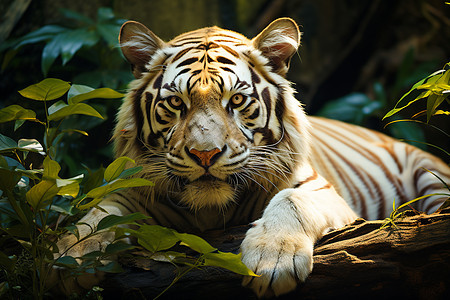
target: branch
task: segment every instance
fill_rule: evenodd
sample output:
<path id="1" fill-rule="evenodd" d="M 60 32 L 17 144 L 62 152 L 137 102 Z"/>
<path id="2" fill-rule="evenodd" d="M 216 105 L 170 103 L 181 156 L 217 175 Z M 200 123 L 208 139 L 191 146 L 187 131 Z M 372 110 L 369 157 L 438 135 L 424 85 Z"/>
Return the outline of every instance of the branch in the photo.
<path id="1" fill-rule="evenodd" d="M 396 222 L 397 227 L 379 230 L 384 221 L 367 221 L 359 219 L 352 224 L 327 234 L 316 246 L 314 256 L 314 270 L 305 283 L 301 284 L 295 292 L 279 298 L 286 299 L 321 299 L 347 297 L 373 298 L 383 296 L 419 299 L 441 299 L 450 295 L 450 209 L 430 215 L 410 215 Z M 154 297 L 171 283 L 177 271 L 175 267 L 166 263 L 160 263 L 136 257 L 122 261 L 127 271 L 109 278 L 103 283 L 105 297 L 123 295 L 130 299 L 144 297 L 150 299 Z M 163 295 L 161 299 L 256 299 L 255 295 L 248 289 L 241 286 L 241 276 L 218 268 L 209 267 L 191 271 Z M 225 232 L 213 232 L 204 237 L 212 244 L 223 251 L 237 252 L 248 227 L 236 227 Z"/>

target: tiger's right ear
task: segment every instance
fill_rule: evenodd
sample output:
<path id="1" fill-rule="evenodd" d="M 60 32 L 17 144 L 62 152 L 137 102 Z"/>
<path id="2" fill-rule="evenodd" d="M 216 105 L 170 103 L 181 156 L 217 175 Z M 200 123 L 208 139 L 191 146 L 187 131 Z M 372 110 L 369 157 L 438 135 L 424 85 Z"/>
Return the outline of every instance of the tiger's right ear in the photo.
<path id="1" fill-rule="evenodd" d="M 260 50 L 264 56 L 268 58 L 270 63 L 274 69 L 274 71 L 284 76 L 288 70 L 290 59 L 296 52 L 300 44 L 301 34 L 295 21 L 289 18 L 279 18 L 271 23 L 259 34 L 254 38 L 252 40 L 254 47 Z"/>
<path id="2" fill-rule="evenodd" d="M 119 41 L 122 52 L 127 60 L 132 66 L 132 71 L 135 78 L 140 78 L 143 72 L 147 72 L 146 65 L 151 59 L 157 50 L 164 47 L 165 43 L 144 25 L 135 21 L 128 21 L 122 25 L 119 36 Z"/>

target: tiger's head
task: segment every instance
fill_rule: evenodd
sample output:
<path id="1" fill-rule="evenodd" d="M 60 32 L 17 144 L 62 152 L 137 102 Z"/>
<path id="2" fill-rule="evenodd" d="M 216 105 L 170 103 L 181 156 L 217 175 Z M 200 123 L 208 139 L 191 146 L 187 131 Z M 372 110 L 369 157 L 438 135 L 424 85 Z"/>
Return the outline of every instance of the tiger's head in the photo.
<path id="1" fill-rule="evenodd" d="M 183 34 L 168 42 L 163 41 L 143 25 L 133 21 L 126 22 L 122 27 L 119 39 L 124 56 L 130 63 L 136 80 L 131 83 L 130 89 L 120 110 L 114 135 L 116 155 L 127 155 L 144 167 L 144 176 L 155 182 L 155 187 L 148 191 L 151 199 L 168 196 L 172 200 L 196 210 L 205 207 L 223 207 L 239 199 L 243 192 L 262 189 L 269 194 L 291 185 L 291 174 L 308 156 L 309 124 L 299 103 L 293 96 L 293 91 L 285 77 L 291 56 L 297 51 L 300 40 L 300 33 L 295 22 L 287 17 L 273 22 L 251 41 L 241 34 L 215 27 L 204 28 Z"/>

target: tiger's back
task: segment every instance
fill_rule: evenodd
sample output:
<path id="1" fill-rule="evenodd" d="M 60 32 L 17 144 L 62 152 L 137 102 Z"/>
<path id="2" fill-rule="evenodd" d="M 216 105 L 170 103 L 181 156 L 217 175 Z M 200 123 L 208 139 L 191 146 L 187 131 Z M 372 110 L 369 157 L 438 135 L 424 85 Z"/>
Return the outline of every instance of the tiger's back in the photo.
<path id="1" fill-rule="evenodd" d="M 312 127 L 312 147 L 311 162 L 314 168 L 331 182 L 339 193 L 359 216 L 369 220 L 383 219 L 389 216 L 394 200 L 397 207 L 406 202 L 419 197 L 435 193 L 448 193 L 446 187 L 438 180 L 436 175 L 445 182 L 450 182 L 450 169 L 442 160 L 426 152 L 376 131 L 334 120 L 316 117 L 309 117 Z M 431 213 L 438 209 L 447 198 L 442 195 L 435 195 L 419 200 L 414 206 L 420 211 Z"/>

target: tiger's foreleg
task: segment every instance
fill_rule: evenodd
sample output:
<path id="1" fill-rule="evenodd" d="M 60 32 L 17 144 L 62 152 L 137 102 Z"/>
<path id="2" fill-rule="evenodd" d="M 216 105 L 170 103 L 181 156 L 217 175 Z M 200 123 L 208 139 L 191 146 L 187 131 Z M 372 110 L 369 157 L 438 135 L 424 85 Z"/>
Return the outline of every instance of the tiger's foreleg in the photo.
<path id="1" fill-rule="evenodd" d="M 244 278 L 243 284 L 251 287 L 259 297 L 284 294 L 295 289 L 298 280 L 304 281 L 312 270 L 313 262 L 313 247 L 316 241 L 331 229 L 341 227 L 357 218 L 355 214 L 329 183 L 319 176 L 313 171 L 314 180 L 303 180 L 304 183 L 295 188 L 289 188 L 281 191 L 275 195 L 266 208 L 261 218 L 253 223 L 253 227 L 249 229 L 241 246 L 242 256 L 242 261 L 260 277 Z"/>

